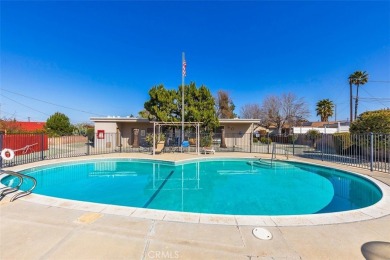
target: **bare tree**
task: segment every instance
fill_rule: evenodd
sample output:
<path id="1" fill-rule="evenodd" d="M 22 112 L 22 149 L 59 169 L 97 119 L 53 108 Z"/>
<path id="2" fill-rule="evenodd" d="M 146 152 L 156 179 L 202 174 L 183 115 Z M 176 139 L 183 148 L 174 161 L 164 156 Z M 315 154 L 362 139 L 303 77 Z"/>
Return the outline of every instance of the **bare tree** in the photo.
<path id="1" fill-rule="evenodd" d="M 262 104 L 261 111 L 262 109 L 261 117 L 261 121 L 264 125 L 268 127 L 272 125 L 276 126 L 280 135 L 283 127 L 287 124 L 291 126 L 295 125 L 299 122 L 304 120 L 310 115 L 309 110 L 303 98 L 298 98 L 292 93 L 284 93 L 281 97 L 275 96 L 269 96 L 265 98 Z"/>
<path id="2" fill-rule="evenodd" d="M 225 119 L 230 119 L 235 117 L 236 116 L 234 112 L 235 106 L 228 93 L 228 92 L 221 90 L 219 90 L 216 99 L 216 109 L 218 118 Z"/>
<path id="3" fill-rule="evenodd" d="M 259 119 L 261 116 L 261 109 L 260 105 L 256 104 L 246 104 L 241 108 L 240 112 L 241 118 L 248 119 Z"/>

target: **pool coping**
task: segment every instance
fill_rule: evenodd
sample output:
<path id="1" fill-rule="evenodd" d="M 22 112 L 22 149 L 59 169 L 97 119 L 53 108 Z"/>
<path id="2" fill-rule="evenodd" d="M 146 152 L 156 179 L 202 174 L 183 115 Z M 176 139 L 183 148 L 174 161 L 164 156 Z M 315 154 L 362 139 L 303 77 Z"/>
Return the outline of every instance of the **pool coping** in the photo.
<path id="1" fill-rule="evenodd" d="M 336 165 L 329 166 L 297 159 L 291 157 L 288 161 L 303 163 L 329 168 L 335 168 L 368 179 L 380 188 L 383 198 L 373 205 L 359 209 L 341 212 L 301 215 L 287 215 L 283 216 L 263 215 L 259 216 L 255 215 L 229 215 L 182 212 L 140 208 L 87 202 L 58 198 L 35 194 L 34 193 L 19 199 L 24 201 L 53 207 L 107 214 L 162 221 L 198 224 L 209 224 L 237 226 L 259 226 L 272 227 L 295 226 L 309 226 L 339 224 L 371 220 L 390 215 L 390 186 L 370 176 L 353 171 L 355 168 L 347 169 L 342 169 Z M 132 157 L 131 154 L 121 154 L 119 157 L 117 154 L 108 156 L 89 156 L 81 158 L 77 157 L 51 160 L 38 162 L 6 168 L 7 170 L 18 171 L 36 167 L 74 161 L 84 161 L 94 159 L 132 159 L 153 160 L 177 163 L 203 160 L 224 159 L 229 158 L 250 159 L 259 158 L 259 156 L 239 156 L 231 157 L 227 156 L 199 157 L 176 160 L 163 160 L 154 158 L 136 157 Z M 13 193 L 6 196 L 12 197 Z M 0 187 L 5 186 L 0 183 Z"/>

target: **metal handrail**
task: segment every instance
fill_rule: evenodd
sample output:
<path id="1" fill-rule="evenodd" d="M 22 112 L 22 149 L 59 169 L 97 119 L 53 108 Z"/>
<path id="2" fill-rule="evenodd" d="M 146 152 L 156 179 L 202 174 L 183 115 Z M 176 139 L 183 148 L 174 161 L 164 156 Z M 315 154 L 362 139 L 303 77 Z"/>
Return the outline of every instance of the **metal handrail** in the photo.
<path id="1" fill-rule="evenodd" d="M 19 180 L 19 184 L 14 187 L 9 187 L 6 186 L 0 189 L 3 191 L 0 193 L 0 201 L 8 194 L 18 191 L 21 186 L 22 186 L 23 182 L 23 177 L 18 175 L 14 175 L 16 178 L 17 176 Z M 5 171 L 1 170 L 1 174 L 8 174 L 7 171 Z"/>
<path id="2" fill-rule="evenodd" d="M 285 154 L 287 161 L 289 158 L 289 152 L 286 148 L 285 150 Z"/>
<path id="3" fill-rule="evenodd" d="M 6 196 L 8 194 L 15 192 L 19 190 L 23 183 L 24 178 L 26 178 L 30 179 L 33 183 L 32 187 L 26 191 L 22 191 L 16 194 L 11 198 L 10 202 L 12 202 L 17 199 L 21 197 L 26 196 L 32 193 L 32 190 L 36 187 L 37 183 L 36 179 L 34 177 L 30 176 L 20 173 L 12 171 L 6 170 L 0 170 L 1 174 L 6 174 L 14 176 L 18 178 L 20 182 L 19 183 L 16 187 L 11 187 L 4 189 L 0 196 L 0 200 Z"/>
<path id="4" fill-rule="evenodd" d="M 273 144 L 271 158 L 271 169 L 273 165 L 274 156 L 276 160 L 276 156 L 275 152 L 276 148 L 276 144 L 274 142 Z"/>

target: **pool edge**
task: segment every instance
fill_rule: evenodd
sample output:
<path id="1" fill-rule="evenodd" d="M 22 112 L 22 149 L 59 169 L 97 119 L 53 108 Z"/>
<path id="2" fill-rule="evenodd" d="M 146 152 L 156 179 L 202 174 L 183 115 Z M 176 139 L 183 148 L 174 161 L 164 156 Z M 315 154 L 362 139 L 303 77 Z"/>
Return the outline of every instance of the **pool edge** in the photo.
<path id="1" fill-rule="evenodd" d="M 51 207 L 57 207 L 69 209 L 125 216 L 137 218 L 174 222 L 201 224 L 252 226 L 285 227 L 283 226 L 309 226 L 339 224 L 371 220 L 376 219 L 390 215 L 390 186 L 371 176 L 354 171 L 354 168 L 346 170 L 338 165 L 329 166 L 313 162 L 308 162 L 304 160 L 297 160 L 297 158 L 293 158 L 286 161 L 305 163 L 325 167 L 333 167 L 339 170 L 348 172 L 369 180 L 379 187 L 382 193 L 382 199 L 373 205 L 359 209 L 341 212 L 301 215 L 271 216 L 226 215 L 197 213 L 192 213 L 161 210 L 110 205 L 90 202 L 77 201 L 34 194 L 22 198 L 19 200 L 45 205 Z M 90 160 L 91 159 L 112 159 L 116 158 L 121 159 L 135 159 L 156 160 L 153 158 L 145 158 L 133 157 L 124 154 L 120 156 L 90 156 L 82 158 L 67 158 L 24 165 L 9 167 L 9 170 L 19 171 L 30 168 L 64 162 Z M 158 161 L 172 162 L 177 163 L 208 159 L 216 159 L 233 158 L 226 156 L 207 156 L 203 157 L 190 158 L 179 160 L 164 160 L 158 159 Z M 245 159 L 246 158 L 250 159 L 259 158 L 259 156 L 235 156 L 235 158 Z"/>

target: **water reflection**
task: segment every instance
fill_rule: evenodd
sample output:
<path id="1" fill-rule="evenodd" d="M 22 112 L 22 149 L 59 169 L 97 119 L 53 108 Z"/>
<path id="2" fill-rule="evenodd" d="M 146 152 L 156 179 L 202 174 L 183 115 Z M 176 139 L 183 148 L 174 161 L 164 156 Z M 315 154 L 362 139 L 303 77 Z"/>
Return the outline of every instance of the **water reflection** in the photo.
<path id="1" fill-rule="evenodd" d="M 309 166 L 301 164 L 297 164 L 297 166 L 304 170 L 309 170 L 328 179 L 332 183 L 334 190 L 334 196 L 330 203 L 316 213 L 323 213 L 334 212 L 357 209 L 369 206 L 377 202 L 382 198 L 382 194 L 375 184 L 355 175 L 348 174 L 338 170 L 325 168 L 314 166 Z"/>
<path id="2" fill-rule="evenodd" d="M 45 168 L 35 168 L 23 172 L 31 174 L 39 181 L 35 193 L 64 198 L 119 205 L 179 211 L 224 214 L 261 215 L 279 215 L 320 213 L 342 211 L 366 207 L 380 200 L 382 195 L 378 188 L 372 183 L 361 178 L 332 169 L 298 163 L 275 163 L 272 168 L 268 164 L 259 165 L 247 160 L 215 161 L 200 161 L 176 165 L 172 163 L 165 163 L 153 161 L 112 160 L 102 161 L 98 160 L 74 164 L 65 164 L 55 165 Z M 13 181 L 10 177 L 2 181 L 7 184 Z"/>

